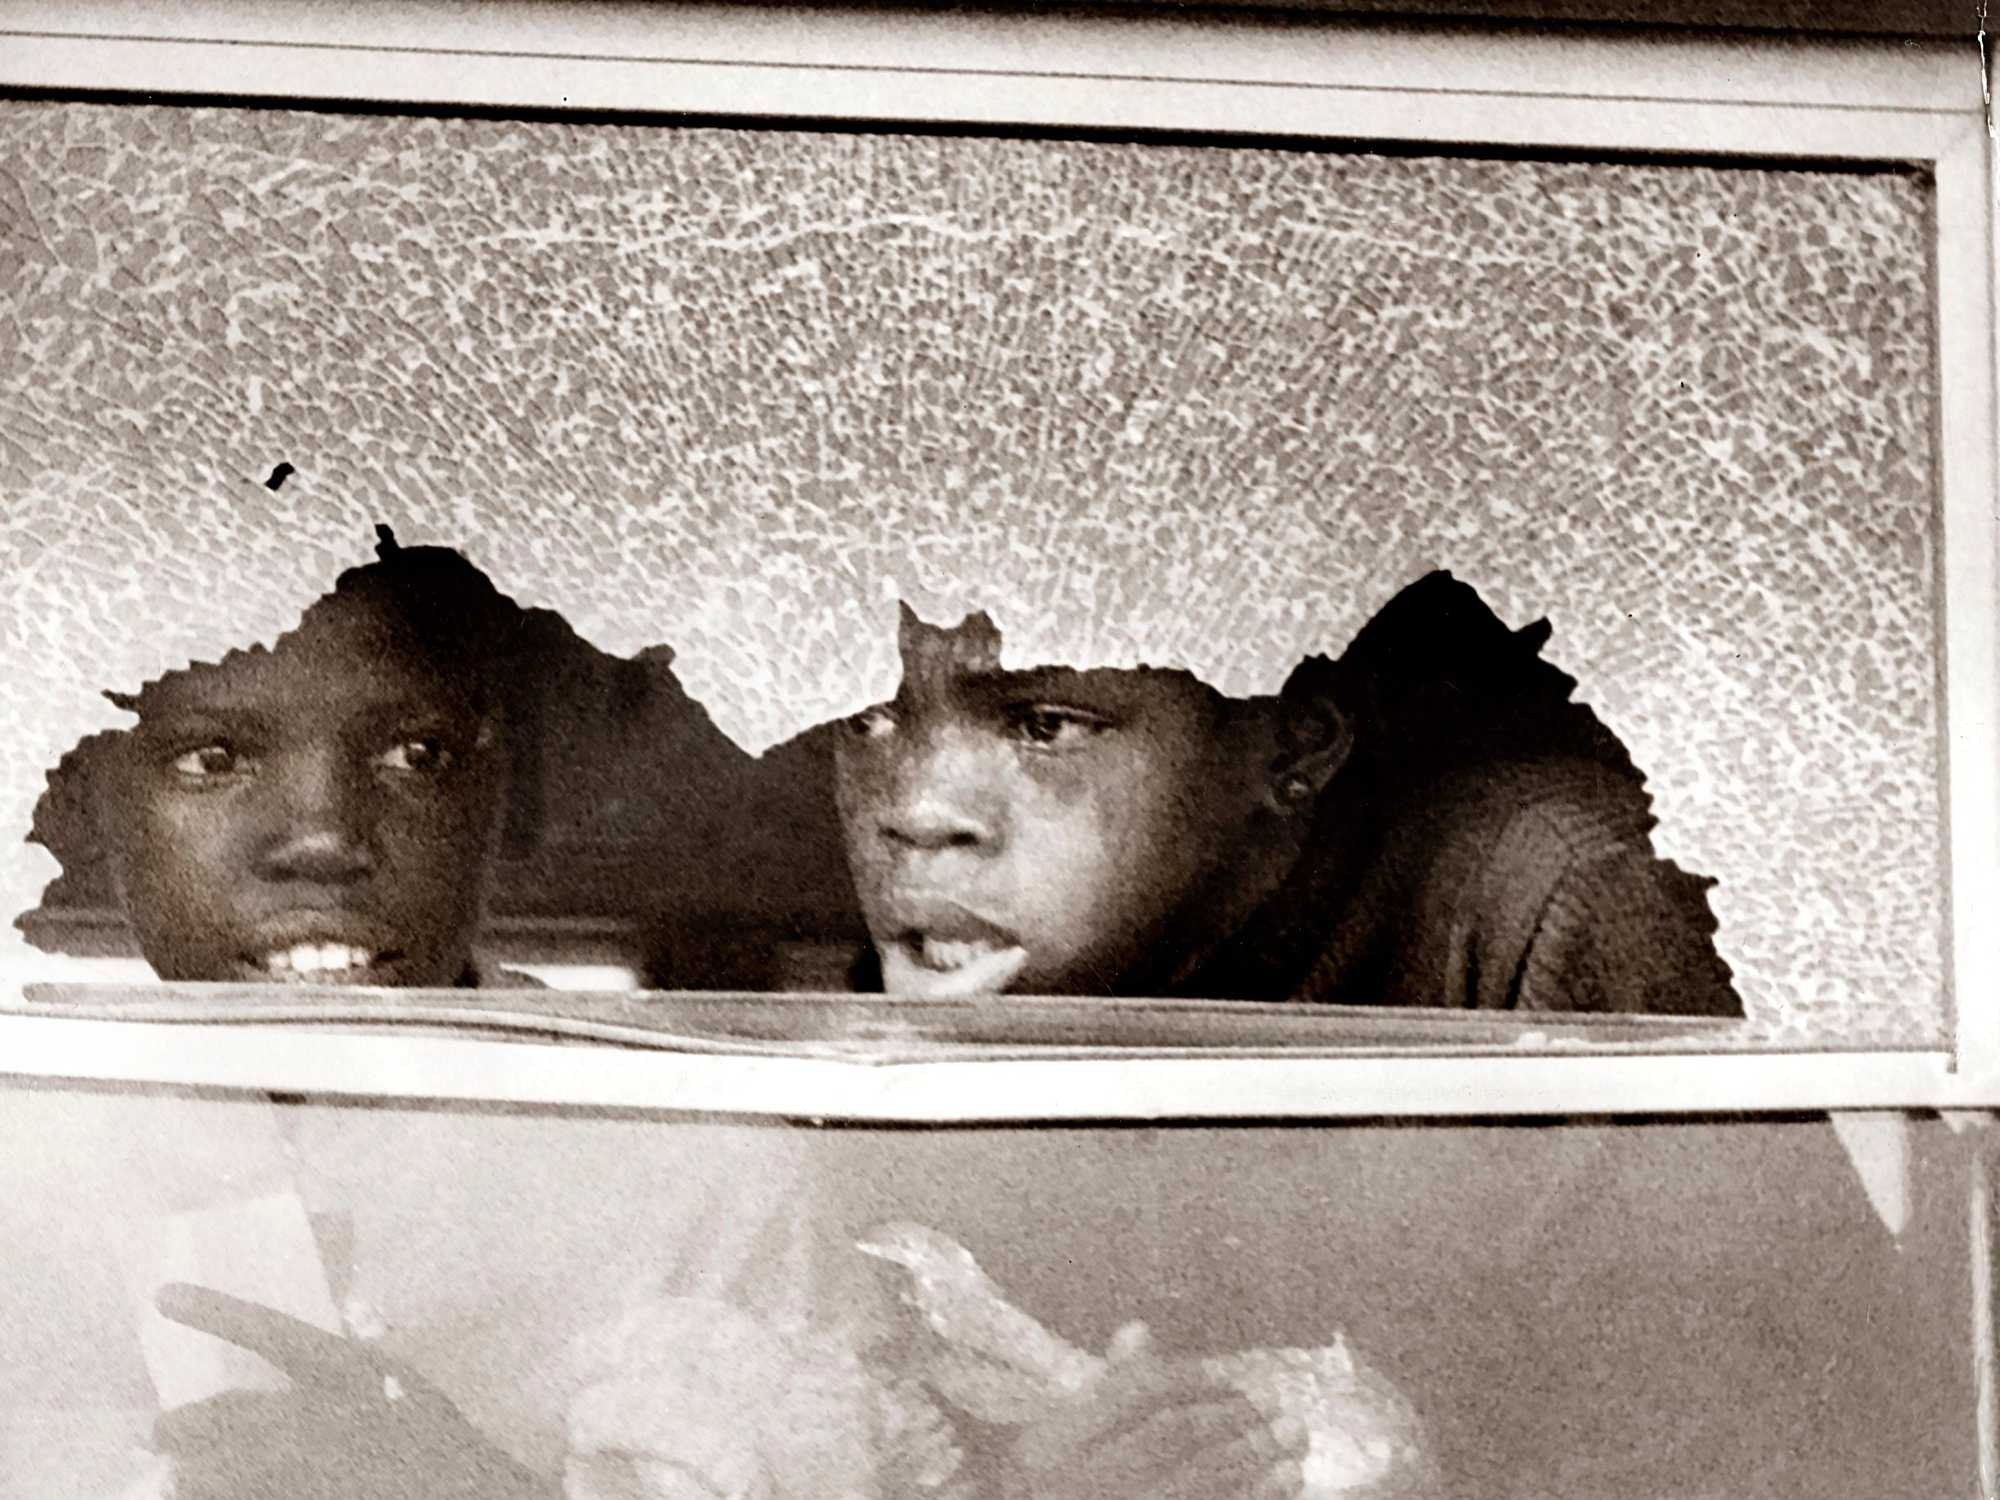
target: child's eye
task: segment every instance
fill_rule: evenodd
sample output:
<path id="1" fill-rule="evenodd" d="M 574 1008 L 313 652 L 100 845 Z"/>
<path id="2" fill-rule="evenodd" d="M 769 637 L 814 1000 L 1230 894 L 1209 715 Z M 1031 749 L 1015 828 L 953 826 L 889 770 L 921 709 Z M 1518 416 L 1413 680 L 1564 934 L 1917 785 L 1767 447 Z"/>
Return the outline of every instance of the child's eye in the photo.
<path id="1" fill-rule="evenodd" d="M 386 770 L 405 773 L 438 774 L 450 768 L 457 761 L 454 752 L 442 739 L 435 737 L 414 737 L 393 745 L 376 757 L 374 765 Z"/>
<path id="2" fill-rule="evenodd" d="M 196 780 L 205 780 L 239 773 L 249 769 L 249 760 L 226 742 L 212 742 L 187 749 L 177 754 L 171 761 L 171 769 L 181 776 Z"/>
<path id="3" fill-rule="evenodd" d="M 1039 748 L 1072 748 L 1115 726 L 1110 719 L 1075 708 L 1044 704 L 1021 704 L 1006 709 L 1007 728 L 1018 739 Z"/>
<path id="4" fill-rule="evenodd" d="M 877 705 L 849 717 L 845 722 L 846 729 L 855 737 L 872 740 L 882 739 L 893 732 L 898 722 L 893 709 L 887 705 Z"/>

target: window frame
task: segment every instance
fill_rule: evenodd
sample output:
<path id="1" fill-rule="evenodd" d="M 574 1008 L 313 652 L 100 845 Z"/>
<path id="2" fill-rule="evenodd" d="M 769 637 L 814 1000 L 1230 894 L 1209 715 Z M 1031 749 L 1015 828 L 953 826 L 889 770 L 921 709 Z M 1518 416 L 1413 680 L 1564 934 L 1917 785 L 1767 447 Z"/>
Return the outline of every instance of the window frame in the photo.
<path id="1" fill-rule="evenodd" d="M 1591 1114 L 2000 1105 L 2000 928 L 1984 912 L 2000 881 L 1999 568 L 1995 548 L 1995 156 L 1973 44 L 1679 33 L 1522 32 L 1463 25 L 1395 25 L 1296 15 L 929 14 L 840 8 L 610 5 L 573 11 L 512 1 L 469 11 L 435 2 L 324 10 L 213 0 L 164 13 L 100 0 L 53 18 L 23 0 L 0 0 L 0 91 L 38 96 L 191 100 L 812 123 L 1414 143 L 1579 155 L 1916 164 L 1934 179 L 1941 563 L 1939 619 L 1951 1047 L 1900 1051 L 1588 1045 L 1524 1025 L 1515 1043 L 1449 1051 L 1389 1047 L 1210 1055 L 1103 1047 L 1085 1055 L 957 1059 L 692 1055 L 415 1033 L 391 1036 L 276 1025 L 182 1025 L 44 1014 L 0 1016 L 0 1069 L 23 1075 L 307 1091 L 898 1120 Z M 81 991 L 68 1001 L 130 999 Z"/>

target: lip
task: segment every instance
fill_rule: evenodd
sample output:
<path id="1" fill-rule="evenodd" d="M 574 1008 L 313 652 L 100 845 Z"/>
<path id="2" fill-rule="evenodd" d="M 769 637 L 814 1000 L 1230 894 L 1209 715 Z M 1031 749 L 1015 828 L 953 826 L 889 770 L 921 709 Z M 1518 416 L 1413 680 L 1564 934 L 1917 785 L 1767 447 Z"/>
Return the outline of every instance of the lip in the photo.
<path id="1" fill-rule="evenodd" d="M 1022 973 L 1030 956 L 1021 945 L 990 946 L 950 968 L 938 968 L 925 961 L 920 943 L 895 941 L 878 946 L 885 992 L 894 997 L 940 1000 L 1000 994 Z"/>
<path id="2" fill-rule="evenodd" d="M 401 949 L 400 933 L 367 912 L 315 907 L 285 910 L 255 923 L 249 931 L 246 950 L 259 953 L 303 943 L 342 943 L 375 950 Z"/>
<path id="3" fill-rule="evenodd" d="M 1006 988 L 1024 969 L 1029 955 L 1016 934 L 973 905 L 934 890 L 898 893 L 879 911 L 873 924 L 886 992 L 913 998 L 941 999 L 998 993 Z"/>
<path id="4" fill-rule="evenodd" d="M 243 978 L 262 984 L 385 986 L 397 983 L 407 951 L 400 935 L 367 914 L 323 909 L 301 909 L 281 913 L 256 925 L 239 951 L 238 963 Z M 268 956 L 304 947 L 329 946 L 362 951 L 373 956 L 369 961 L 349 966 L 301 970 L 288 967 L 270 968 Z"/>
<path id="5" fill-rule="evenodd" d="M 370 962 L 339 969 L 324 969 L 309 971 L 281 968 L 274 971 L 263 962 L 246 957 L 237 960 L 235 978 L 238 982 L 269 986 L 356 987 L 363 988 L 399 988 L 404 986 L 402 954 L 385 953 Z"/>
<path id="6" fill-rule="evenodd" d="M 897 941 L 915 941 L 927 937 L 940 941 L 980 943 L 996 947 L 1015 946 L 1019 939 L 1012 930 L 965 903 L 938 893 L 918 893 L 894 898 L 883 909 L 877 929 L 894 935 Z"/>

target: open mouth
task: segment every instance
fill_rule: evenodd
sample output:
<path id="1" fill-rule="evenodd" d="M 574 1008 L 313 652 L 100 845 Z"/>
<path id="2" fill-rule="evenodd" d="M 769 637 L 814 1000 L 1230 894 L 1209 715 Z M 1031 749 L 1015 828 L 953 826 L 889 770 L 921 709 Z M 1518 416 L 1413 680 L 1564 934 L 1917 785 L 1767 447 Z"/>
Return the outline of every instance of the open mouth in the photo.
<path id="1" fill-rule="evenodd" d="M 338 941 L 295 943 L 247 955 L 247 961 L 263 980 L 274 983 L 373 984 L 384 982 L 386 972 L 401 955 L 396 950 L 376 949 Z"/>
<path id="2" fill-rule="evenodd" d="M 1000 925 L 980 907 L 938 890 L 904 889 L 895 891 L 871 913 L 885 993 L 916 998 L 945 998 L 996 993 L 1006 988 L 1023 970 L 1030 955 L 1013 932 Z"/>
<path id="3" fill-rule="evenodd" d="M 909 932 L 880 947 L 885 992 L 934 999 L 992 993 L 1003 989 L 1019 974 L 1029 958 L 1025 948 L 1001 936 L 945 937 L 923 932 Z"/>
<path id="4" fill-rule="evenodd" d="M 959 972 L 987 961 L 996 953 L 1012 949 L 1014 945 L 996 940 L 980 938 L 953 939 L 927 934 L 911 933 L 901 940 L 917 964 L 928 970 L 941 973 Z"/>

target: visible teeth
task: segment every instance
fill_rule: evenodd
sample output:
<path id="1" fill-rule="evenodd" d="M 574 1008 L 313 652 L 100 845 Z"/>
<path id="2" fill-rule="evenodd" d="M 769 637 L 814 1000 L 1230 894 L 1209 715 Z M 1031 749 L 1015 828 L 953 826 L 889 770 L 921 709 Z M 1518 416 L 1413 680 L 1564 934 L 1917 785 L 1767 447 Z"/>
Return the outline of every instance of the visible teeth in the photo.
<path id="1" fill-rule="evenodd" d="M 999 992 L 1009 985 L 1027 964 L 1028 952 L 1018 945 L 1000 946 L 987 942 L 940 944 L 928 941 L 887 943 L 881 951 L 884 990 L 889 994 L 934 999 L 948 999 Z M 954 966 L 946 967 L 943 959 L 956 959 Z"/>
<path id="2" fill-rule="evenodd" d="M 342 973 L 370 966 L 377 956 L 369 950 L 342 943 L 300 943 L 289 948 L 272 951 L 265 959 L 265 968 L 273 975 L 298 974 Z"/>
<path id="3" fill-rule="evenodd" d="M 943 940 L 927 936 L 921 940 L 921 961 L 926 967 L 945 972 L 961 969 L 981 957 L 995 950 L 996 945 L 982 940 Z"/>

